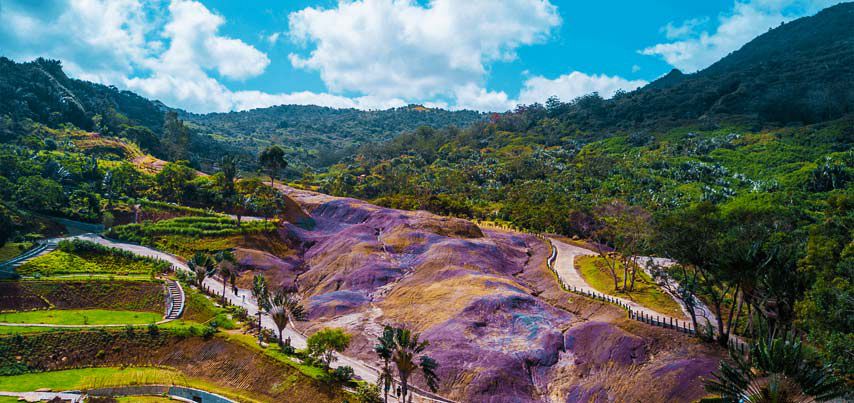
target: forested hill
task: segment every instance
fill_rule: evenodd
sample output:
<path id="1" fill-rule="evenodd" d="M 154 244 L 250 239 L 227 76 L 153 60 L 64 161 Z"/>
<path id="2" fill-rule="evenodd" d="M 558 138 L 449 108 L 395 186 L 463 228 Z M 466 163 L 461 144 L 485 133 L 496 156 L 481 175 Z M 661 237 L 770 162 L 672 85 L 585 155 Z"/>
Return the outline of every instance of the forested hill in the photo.
<path id="1" fill-rule="evenodd" d="M 589 95 L 573 102 L 554 105 L 550 113 L 564 124 L 566 132 L 600 130 L 627 130 L 678 125 L 699 120 L 713 120 L 720 116 L 743 115 L 756 125 L 801 123 L 806 124 L 835 119 L 854 110 L 854 28 L 854 3 L 844 3 L 826 9 L 813 16 L 799 19 L 770 30 L 708 68 L 693 74 L 684 74 L 677 70 L 634 92 L 620 94 L 609 101 Z"/>
<path id="2" fill-rule="evenodd" d="M 472 111 L 450 111 L 413 105 L 385 110 L 375 110 L 339 109 L 316 106 L 283 105 L 240 112 L 183 115 L 187 122 L 201 133 L 207 133 L 222 141 L 253 151 L 257 151 L 270 144 L 278 144 L 284 147 L 291 160 L 314 167 L 324 167 L 336 162 L 343 156 L 352 153 L 356 147 L 362 144 L 388 140 L 401 133 L 413 130 L 421 126 L 440 128 L 448 126 L 465 127 L 484 118 L 484 114 Z"/>
<path id="3" fill-rule="evenodd" d="M 388 140 L 401 133 L 422 126 L 439 128 L 448 126 L 465 127 L 484 118 L 484 114 L 472 111 L 451 111 L 427 108 L 417 105 L 378 111 L 290 105 L 227 113 L 194 114 L 171 108 L 158 101 L 149 100 L 132 92 L 68 77 L 59 61 L 40 58 L 31 62 L 19 63 L 0 56 L 0 137 L 0 141 L 8 142 L 27 130 L 18 126 L 28 120 L 56 128 L 63 124 L 70 124 L 82 129 L 132 140 L 145 150 L 165 159 L 187 159 L 200 168 L 210 167 L 213 160 L 226 153 L 241 155 L 246 168 L 251 168 L 259 149 L 271 144 L 281 144 L 285 149 L 293 175 L 304 169 L 321 168 L 336 162 L 363 143 Z M 182 127 L 166 122 L 166 112 L 175 112 L 185 119 L 187 129 L 166 133 L 166 127 Z"/>

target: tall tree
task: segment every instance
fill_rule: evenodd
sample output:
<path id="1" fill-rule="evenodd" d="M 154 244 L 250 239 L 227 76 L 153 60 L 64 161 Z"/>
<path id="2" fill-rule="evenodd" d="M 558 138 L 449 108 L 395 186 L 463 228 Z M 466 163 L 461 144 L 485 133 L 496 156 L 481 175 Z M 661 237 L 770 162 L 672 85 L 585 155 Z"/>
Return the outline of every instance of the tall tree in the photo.
<path id="1" fill-rule="evenodd" d="M 391 370 L 391 360 L 395 347 L 395 329 L 387 324 L 383 330 L 383 334 L 378 339 L 378 343 L 375 345 L 374 350 L 383 362 L 383 367 L 378 380 L 383 389 L 383 401 L 387 403 L 389 392 L 393 385 L 394 379 Z"/>
<path id="2" fill-rule="evenodd" d="M 234 269 L 233 265 L 236 261 L 234 254 L 229 250 L 224 250 L 217 253 L 214 257 L 217 271 L 221 279 L 223 284 L 222 303 L 225 304 L 226 298 L 226 291 L 227 283 L 235 277 Z"/>
<path id="3" fill-rule="evenodd" d="M 258 332 L 259 344 L 261 344 L 263 337 L 262 315 L 264 310 L 269 310 L 269 292 L 266 279 L 260 274 L 256 274 L 253 278 L 253 285 L 251 291 L 253 296 L 256 300 L 258 307 Z"/>
<path id="4" fill-rule="evenodd" d="M 202 291 L 204 288 L 204 280 L 212 273 L 213 273 L 216 267 L 216 262 L 210 255 L 202 252 L 197 252 L 188 263 L 189 268 L 193 272 L 197 287 Z"/>
<path id="5" fill-rule="evenodd" d="M 619 283 L 618 269 L 622 267 L 622 290 L 625 292 L 633 290 L 638 268 L 633 258 L 645 246 L 651 235 L 651 215 L 641 207 L 628 205 L 619 200 L 613 200 L 600 206 L 597 210 L 596 215 L 599 222 L 599 227 L 594 233 L 597 243 L 597 251 L 606 264 L 614 282 L 614 290 L 620 290 Z M 613 248 L 613 252 L 607 248 Z"/>
<path id="6" fill-rule="evenodd" d="M 270 177 L 271 181 L 271 186 L 273 186 L 275 177 L 278 173 L 288 165 L 287 161 L 285 159 L 285 154 L 283 149 L 277 145 L 273 145 L 263 150 L 259 157 L 259 161 L 262 167 L 266 170 Z"/>
<path id="7" fill-rule="evenodd" d="M 189 156 L 190 133 L 188 128 L 184 124 L 178 117 L 176 112 L 172 111 L 168 111 L 165 115 L 163 131 L 163 138 L 161 142 L 161 146 L 167 155 L 172 160 L 187 160 Z"/>
<path id="8" fill-rule="evenodd" d="M 391 359 L 396 366 L 401 384 L 401 391 L 402 401 L 406 403 L 409 392 L 409 378 L 416 370 L 420 368 L 429 388 L 435 392 L 438 385 L 438 378 L 435 372 L 438 365 L 434 359 L 422 353 L 430 343 L 427 341 L 419 341 L 419 334 L 413 334 L 409 329 L 403 328 L 396 328 L 394 336 L 394 351 Z"/>
<path id="9" fill-rule="evenodd" d="M 282 289 L 274 293 L 271 299 L 271 306 L 270 315 L 276 325 L 279 332 L 279 341 L 280 345 L 290 347 L 290 339 L 286 343 L 283 337 L 283 331 L 291 321 L 301 320 L 305 320 L 306 316 L 306 312 L 304 308 L 299 302 L 294 293 L 288 290 Z"/>

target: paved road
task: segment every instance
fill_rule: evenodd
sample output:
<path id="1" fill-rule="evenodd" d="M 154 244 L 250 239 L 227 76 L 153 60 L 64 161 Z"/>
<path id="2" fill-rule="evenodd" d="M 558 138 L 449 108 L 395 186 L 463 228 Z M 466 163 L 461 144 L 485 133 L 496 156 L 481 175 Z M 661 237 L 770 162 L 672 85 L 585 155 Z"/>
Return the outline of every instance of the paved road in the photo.
<path id="1" fill-rule="evenodd" d="M 138 255 L 167 261 L 178 270 L 189 271 L 189 267 L 180 259 L 170 254 L 139 245 L 112 241 L 95 234 L 86 234 L 73 237 L 101 244 L 105 246 L 126 250 Z M 364 380 L 377 384 L 379 369 L 370 365 L 363 361 L 343 354 L 336 354 L 337 360 L 332 366 L 350 366 L 354 371 L 355 375 Z M 230 303 L 245 308 L 249 314 L 257 317 L 258 307 L 257 303 L 251 295 L 249 290 L 238 288 L 237 294 L 233 293 L 231 289 L 227 287 L 226 298 Z M 306 347 L 306 337 L 291 326 L 287 326 L 283 333 L 284 338 L 290 337 L 292 345 L 296 348 L 302 349 Z M 417 391 L 415 401 L 434 402 L 449 402 L 451 401 L 431 394 L 429 396 L 424 391 Z M 222 282 L 215 278 L 208 277 L 204 282 L 205 286 L 212 290 L 218 295 L 222 295 Z M 273 330 L 278 335 L 278 330 L 270 317 L 265 315 L 261 318 L 263 326 Z"/>
<path id="2" fill-rule="evenodd" d="M 575 258 L 579 256 L 596 255 L 596 252 L 560 241 L 550 237 L 550 240 L 557 250 L 557 256 L 555 260 L 555 270 L 563 283 L 570 286 L 585 292 L 602 293 L 589 285 L 575 268 L 574 265 Z M 661 317 L 663 321 L 669 321 L 671 317 L 624 298 L 614 297 L 635 311 L 654 317 Z M 697 308 L 698 319 L 703 317 L 702 314 L 710 314 L 712 313 L 703 311 L 708 309 L 704 306 L 701 308 Z M 677 320 L 688 325 L 688 327 L 692 327 L 690 320 L 686 321 L 686 317 L 677 318 L 672 316 L 673 321 Z M 685 313 L 687 313 L 683 304 L 677 300 Z M 714 323 L 714 316 L 709 316 L 710 321 Z"/>

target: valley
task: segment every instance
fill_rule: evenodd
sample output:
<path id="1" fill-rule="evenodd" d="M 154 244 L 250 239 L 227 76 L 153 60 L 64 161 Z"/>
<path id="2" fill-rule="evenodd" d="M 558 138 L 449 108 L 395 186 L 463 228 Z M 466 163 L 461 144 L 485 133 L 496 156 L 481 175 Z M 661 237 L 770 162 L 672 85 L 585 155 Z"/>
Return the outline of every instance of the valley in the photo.
<path id="1" fill-rule="evenodd" d="M 501 112 L 470 111 L 461 103 L 470 89 L 504 106 L 508 94 L 474 87 L 454 87 L 456 105 L 440 89 L 420 103 L 344 90 L 329 94 L 274 95 L 229 88 L 205 74 L 215 65 L 229 85 L 253 86 L 259 83 L 229 58 L 209 55 L 198 72 L 222 98 L 219 105 L 241 105 L 240 110 L 201 113 L 189 77 L 154 86 L 155 78 L 125 78 L 123 86 L 103 85 L 115 76 L 82 74 L 81 65 L 48 54 L 23 61 L 0 55 L 0 401 L 143 402 L 173 401 L 222 402 L 788 402 L 851 401 L 854 382 L 854 241 L 854 67 L 854 3 L 842 3 L 788 20 L 688 74 L 675 69 L 629 91 L 587 91 L 569 100 L 552 97 Z M 201 17 L 209 10 L 200 1 L 174 0 L 161 13 Z M 215 35 L 196 45 L 229 53 L 247 43 Z M 288 17 L 290 23 L 337 10 L 363 7 L 370 2 L 357 1 Z M 138 55 L 169 50 L 146 66 L 175 61 L 172 37 Z M 293 52 L 287 59 L 310 70 L 325 54 L 319 46 L 307 60 Z M 562 84 L 527 71 L 519 100 L 541 81 Z M 278 100 L 320 99 L 342 107 L 268 103 Z M 127 87 L 166 94 L 175 105 L 144 97 Z M 497 46 L 494 55 L 508 63 L 523 55 Z M 440 2 L 384 5 L 434 10 Z M 182 31 L 169 23 L 164 33 L 211 34 L 204 29 Z M 280 35 L 267 33 L 258 39 L 274 47 Z M 212 30 L 225 23 L 220 14 L 210 14 Z M 388 74 L 374 86 L 388 85 L 401 77 Z M 287 82 L 310 85 L 298 74 Z"/>

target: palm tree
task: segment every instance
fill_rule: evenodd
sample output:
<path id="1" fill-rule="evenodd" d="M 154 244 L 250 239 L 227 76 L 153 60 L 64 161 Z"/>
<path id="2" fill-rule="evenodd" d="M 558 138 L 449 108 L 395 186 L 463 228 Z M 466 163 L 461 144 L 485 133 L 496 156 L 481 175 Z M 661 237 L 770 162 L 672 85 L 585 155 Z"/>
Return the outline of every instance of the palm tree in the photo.
<path id="1" fill-rule="evenodd" d="M 281 346 L 290 346 L 290 341 L 286 345 L 283 339 L 283 331 L 291 321 L 301 320 L 305 320 L 306 316 L 306 312 L 304 308 L 299 302 L 293 292 L 282 289 L 272 295 L 270 303 L 271 307 L 270 311 L 270 315 L 279 332 L 279 342 Z"/>
<path id="2" fill-rule="evenodd" d="M 381 385 L 382 385 L 384 394 L 383 402 L 387 403 L 389 392 L 393 385 L 393 376 L 390 365 L 395 346 L 395 329 L 388 325 L 385 325 L 382 336 L 378 338 L 378 343 L 375 345 L 374 350 L 383 362 L 383 367 L 378 380 Z"/>
<path id="3" fill-rule="evenodd" d="M 251 291 L 254 298 L 256 299 L 258 307 L 258 317 L 259 345 L 262 341 L 262 311 L 269 309 L 269 295 L 268 286 L 265 278 L 260 274 L 256 274 L 253 278 L 253 286 Z"/>
<path id="4" fill-rule="evenodd" d="M 767 339 L 763 338 L 752 347 L 748 357 L 744 358 L 731 351 L 730 356 L 733 364 L 721 361 L 718 373 L 713 373 L 714 378 L 706 382 L 706 390 L 720 396 L 720 400 L 724 402 L 776 403 L 825 401 L 842 396 L 845 392 L 845 382 L 834 377 L 830 366 L 816 366 L 811 353 L 794 334 L 790 333 L 781 338 Z"/>
<path id="5" fill-rule="evenodd" d="M 413 334 L 410 330 L 403 328 L 396 328 L 394 336 L 395 345 L 392 360 L 397 368 L 401 386 L 401 396 L 404 403 L 408 394 L 409 378 L 416 370 L 420 368 L 431 391 L 435 392 L 437 388 L 438 376 L 434 373 L 438 365 L 431 357 L 422 354 L 429 344 L 427 341 L 419 341 L 419 334 Z"/>
<path id="6" fill-rule="evenodd" d="M 231 265 L 236 262 L 236 260 L 232 252 L 228 250 L 218 252 L 215 256 L 215 260 L 217 265 L 217 270 L 223 283 L 222 304 L 225 305 L 226 297 L 226 289 L 228 281 L 236 276 Z"/>
<path id="7" fill-rule="evenodd" d="M 213 272 L 216 264 L 213 258 L 209 255 L 198 251 L 188 263 L 188 266 L 195 276 L 195 281 L 197 286 L 200 290 L 204 290 L 204 282 L 208 275 Z"/>

